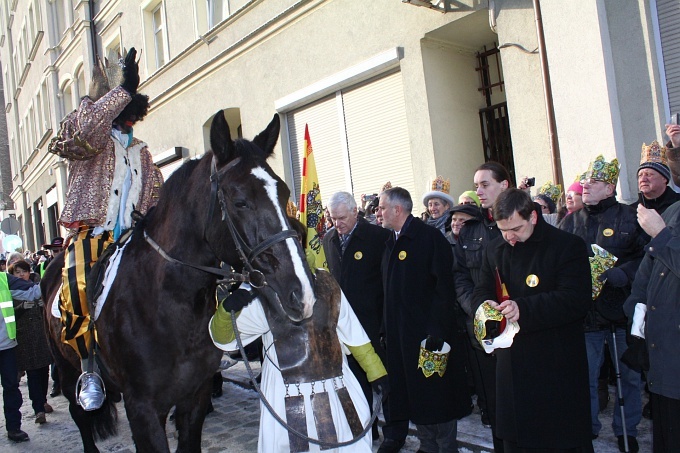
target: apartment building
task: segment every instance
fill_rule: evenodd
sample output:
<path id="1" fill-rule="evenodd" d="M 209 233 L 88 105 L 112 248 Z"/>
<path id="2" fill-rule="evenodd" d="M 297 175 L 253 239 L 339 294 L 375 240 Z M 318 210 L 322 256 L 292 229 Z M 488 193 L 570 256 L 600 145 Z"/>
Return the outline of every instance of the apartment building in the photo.
<path id="1" fill-rule="evenodd" d="M 619 193 L 624 200 L 636 197 L 636 173 L 641 143 L 664 138 L 661 131 L 671 112 L 680 111 L 679 3 L 675 0 L 593 0 L 577 2 L 513 0 L 0 0 L 0 51 L 11 168 L 0 170 L 12 176 L 12 198 L 26 248 L 33 249 L 65 232 L 56 225 L 67 184 L 67 164 L 46 150 L 64 115 L 74 109 L 87 91 L 96 55 L 112 55 L 134 46 L 141 52 L 141 91 L 151 96 L 149 116 L 135 127 L 135 135 L 147 142 L 166 178 L 186 159 L 201 155 L 208 149 L 208 130 L 215 112 L 224 111 L 234 136 L 254 137 L 276 113 L 282 120 L 282 132 L 272 166 L 289 183 L 295 200 L 299 192 L 302 142 L 305 124 L 309 126 L 324 200 L 337 190 L 374 194 L 387 181 L 409 189 L 417 202 L 437 174 L 449 179 L 454 195 L 472 187 L 472 170 L 487 159 L 501 160 L 515 176 L 535 176 L 539 184 L 562 174 L 567 186 L 598 153 L 623 162 Z M 546 73 L 552 90 L 546 94 Z"/>

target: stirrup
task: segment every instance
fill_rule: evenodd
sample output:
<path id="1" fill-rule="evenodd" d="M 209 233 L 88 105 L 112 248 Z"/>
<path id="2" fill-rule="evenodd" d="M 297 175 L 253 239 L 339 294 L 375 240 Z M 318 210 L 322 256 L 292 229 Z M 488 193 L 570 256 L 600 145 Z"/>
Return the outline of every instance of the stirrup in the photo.
<path id="1" fill-rule="evenodd" d="M 76 383 L 75 393 L 76 395 L 76 403 L 86 411 L 91 411 L 101 408 L 106 397 L 106 393 L 104 381 L 97 373 L 91 372 L 83 372 L 79 377 Z"/>

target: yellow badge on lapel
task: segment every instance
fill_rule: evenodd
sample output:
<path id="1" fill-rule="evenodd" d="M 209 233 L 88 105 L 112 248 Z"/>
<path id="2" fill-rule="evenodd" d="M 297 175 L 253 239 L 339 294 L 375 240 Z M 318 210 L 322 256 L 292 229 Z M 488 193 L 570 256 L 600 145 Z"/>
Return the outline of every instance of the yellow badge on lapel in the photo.
<path id="1" fill-rule="evenodd" d="M 400 251 L 398 255 L 399 260 L 403 260 L 402 261 L 406 259 L 407 255 L 406 251 Z"/>
<path id="2" fill-rule="evenodd" d="M 603 235 L 606 237 L 609 237 L 613 235 L 614 234 L 614 230 L 610 228 L 608 228 L 603 231 Z"/>
<path id="3" fill-rule="evenodd" d="M 361 260 L 363 257 L 363 255 L 361 251 L 356 251 L 354 255 L 355 260 Z"/>
<path id="4" fill-rule="evenodd" d="M 527 286 L 532 287 L 532 288 L 538 286 L 539 282 L 539 278 L 534 274 L 529 274 L 531 275 L 527 276 L 526 281 Z"/>

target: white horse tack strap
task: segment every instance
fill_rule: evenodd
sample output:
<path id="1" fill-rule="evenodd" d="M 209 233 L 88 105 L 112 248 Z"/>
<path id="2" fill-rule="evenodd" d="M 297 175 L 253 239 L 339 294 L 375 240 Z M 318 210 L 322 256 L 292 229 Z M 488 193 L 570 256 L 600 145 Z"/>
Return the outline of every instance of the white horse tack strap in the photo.
<path id="1" fill-rule="evenodd" d="M 93 320 L 96 321 L 100 314 L 106 300 L 112 284 L 115 279 L 120 262 L 122 258 L 125 247 L 128 245 L 132 237 L 131 233 L 127 239 L 123 244 L 123 245 L 117 248 L 110 258 L 105 272 L 105 276 L 102 283 L 103 289 L 95 304 L 95 311 Z"/>

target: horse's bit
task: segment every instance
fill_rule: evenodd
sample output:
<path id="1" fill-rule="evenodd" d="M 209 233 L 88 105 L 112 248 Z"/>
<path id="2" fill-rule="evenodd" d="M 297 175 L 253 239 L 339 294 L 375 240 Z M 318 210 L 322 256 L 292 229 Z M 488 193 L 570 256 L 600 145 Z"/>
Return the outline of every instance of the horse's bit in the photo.
<path id="1" fill-rule="evenodd" d="M 232 272 L 224 269 L 191 264 L 176 259 L 170 256 L 144 231 L 144 239 L 167 261 L 188 266 L 209 273 L 223 277 L 223 282 L 247 282 L 254 288 L 258 289 L 268 285 L 263 273 L 253 267 L 252 262 L 259 254 L 278 243 L 297 236 L 296 232 L 291 229 L 284 230 L 266 239 L 251 249 L 245 242 L 237 230 L 228 212 L 226 195 L 219 186 L 219 174 L 227 171 L 239 163 L 241 158 L 236 158 L 218 172 L 214 155 L 211 162 L 211 173 L 210 177 L 211 187 L 210 199 L 206 229 L 212 220 L 216 199 L 219 203 L 222 215 L 220 219 L 226 223 L 240 259 L 246 271 L 240 273 Z M 202 237 L 208 242 L 205 238 L 205 229 Z"/>

